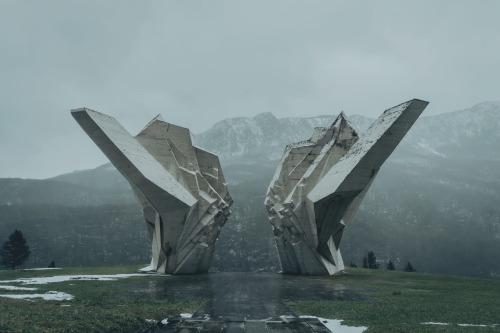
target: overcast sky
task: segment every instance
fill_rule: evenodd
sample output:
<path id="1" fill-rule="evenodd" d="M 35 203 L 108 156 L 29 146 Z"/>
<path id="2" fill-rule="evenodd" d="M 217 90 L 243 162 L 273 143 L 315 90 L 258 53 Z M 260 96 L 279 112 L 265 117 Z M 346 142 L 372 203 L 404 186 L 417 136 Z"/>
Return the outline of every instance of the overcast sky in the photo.
<path id="1" fill-rule="evenodd" d="M 414 97 L 431 101 L 424 114 L 431 115 L 468 108 L 480 102 L 500 100 L 500 1 L 332 1 L 256 1 L 178 1 L 0 0 L 0 177 L 45 178 L 75 170 L 93 168 L 108 160 L 70 116 L 70 110 L 84 106 L 114 116 L 134 135 L 159 112 L 168 121 L 188 128 L 198 134 L 226 117 L 251 116 L 270 110 L 278 117 L 347 113 L 376 117 L 385 109 Z"/>

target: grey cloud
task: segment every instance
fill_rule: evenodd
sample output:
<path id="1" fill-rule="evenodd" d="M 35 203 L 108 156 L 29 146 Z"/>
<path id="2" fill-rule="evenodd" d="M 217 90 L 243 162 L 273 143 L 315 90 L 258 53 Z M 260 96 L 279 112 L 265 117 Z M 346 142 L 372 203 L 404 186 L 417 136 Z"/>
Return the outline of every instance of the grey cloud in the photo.
<path id="1" fill-rule="evenodd" d="M 500 100 L 498 88 L 500 48 L 498 41 L 500 23 L 496 18 L 500 5 L 497 1 L 483 1 L 480 6 L 469 1 L 420 1 L 416 2 L 388 1 L 335 2 L 331 1 L 79 1 L 4 1 L 0 2 L 0 63 L 2 67 L 0 109 L 0 177 L 46 177 L 73 170 L 94 167 L 106 160 L 71 119 L 68 110 L 84 106 L 115 116 L 133 135 L 158 113 L 162 113 L 167 120 L 200 132 L 226 117 L 251 116 L 268 110 L 279 117 L 336 114 L 343 110 L 350 114 L 361 114 L 373 117 L 393 104 L 415 97 L 432 101 L 425 114 L 432 114 L 466 108 L 484 100 Z"/>

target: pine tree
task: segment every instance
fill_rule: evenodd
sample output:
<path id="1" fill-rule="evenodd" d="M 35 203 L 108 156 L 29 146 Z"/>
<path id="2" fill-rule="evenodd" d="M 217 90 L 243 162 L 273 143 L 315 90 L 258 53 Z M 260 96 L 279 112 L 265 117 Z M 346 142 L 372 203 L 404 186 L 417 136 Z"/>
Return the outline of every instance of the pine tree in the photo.
<path id="1" fill-rule="evenodd" d="M 389 260 L 389 263 L 388 261 L 386 269 L 389 270 L 394 271 L 395 269 L 395 267 L 392 261 L 393 260 Z"/>
<path id="2" fill-rule="evenodd" d="M 373 251 L 369 251 L 367 254 L 366 259 L 367 257 L 367 267 L 370 269 L 379 269 L 380 265 L 381 264 L 377 263 L 377 259 Z"/>
<path id="3" fill-rule="evenodd" d="M 416 272 L 416 269 L 412 266 L 410 262 L 409 261 L 405 267 L 404 266 L 404 271 L 407 272 Z"/>
<path id="4" fill-rule="evenodd" d="M 362 268 L 368 268 L 368 259 L 366 255 L 365 257 L 364 255 L 363 260 Z"/>
<path id="5" fill-rule="evenodd" d="M 22 232 L 16 229 L 9 237 L 9 239 L 5 242 L 0 250 L 0 264 L 13 270 L 17 266 L 22 265 L 28 258 L 30 254 L 29 246 L 26 244 L 26 240 L 23 235 Z"/>
<path id="6" fill-rule="evenodd" d="M 356 268 L 358 267 L 352 260 L 349 265 L 349 267 Z"/>

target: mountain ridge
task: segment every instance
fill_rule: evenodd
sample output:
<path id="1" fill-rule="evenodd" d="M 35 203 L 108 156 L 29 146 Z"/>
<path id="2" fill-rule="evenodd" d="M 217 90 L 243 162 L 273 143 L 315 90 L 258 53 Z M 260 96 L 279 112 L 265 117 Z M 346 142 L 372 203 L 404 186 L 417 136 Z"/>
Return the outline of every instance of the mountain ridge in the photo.
<path id="1" fill-rule="evenodd" d="M 328 127 L 338 115 L 319 115 L 307 117 L 288 117 L 278 118 L 271 112 L 263 112 L 251 117 L 237 117 L 224 119 L 214 124 L 210 129 L 195 135 L 196 145 L 219 155 L 222 161 L 228 164 L 232 164 L 234 158 L 241 158 L 246 151 L 252 156 L 259 152 L 253 151 L 242 145 L 238 149 L 228 153 L 228 149 L 225 149 L 226 145 L 219 141 L 236 141 L 228 134 L 234 134 L 235 130 L 231 131 L 226 128 L 234 126 L 244 127 L 243 123 L 250 125 L 260 124 L 264 120 L 271 120 L 272 125 L 283 123 L 282 127 L 289 125 L 294 125 L 292 130 L 286 131 L 292 133 L 285 138 L 276 142 L 271 141 L 271 153 L 262 153 L 272 160 L 279 160 L 287 144 L 305 140 L 309 138 L 314 127 Z M 418 146 L 417 140 L 426 142 L 420 142 L 421 146 L 415 147 L 425 151 L 430 143 L 419 133 L 423 128 L 432 126 L 434 133 L 439 126 L 431 124 L 437 120 L 441 123 L 449 121 L 465 114 L 473 114 L 474 112 L 487 113 L 496 119 L 496 123 L 488 121 L 484 123 L 491 125 L 497 125 L 493 128 L 500 138 L 500 101 L 488 101 L 479 103 L 471 107 L 460 110 L 447 112 L 434 115 L 422 115 L 413 127 L 421 130 L 411 129 L 401 144 L 410 142 Z M 363 133 L 376 119 L 355 114 L 347 117 L 359 134 Z M 251 127 L 247 132 L 258 138 L 264 137 L 262 131 Z M 45 179 L 56 179 L 61 180 L 61 176 L 69 175 L 75 173 L 85 172 L 88 170 L 77 170 Z M 438 156 L 443 152 L 430 151 Z M 475 134 L 470 131 L 465 133 L 469 136 Z M 111 166 L 107 163 L 98 167 Z M 432 134 L 424 136 L 432 139 Z M 221 132 L 225 137 L 220 139 Z M 477 124 L 478 127 L 485 124 Z M 449 142 L 452 140 L 444 140 Z"/>
<path id="2" fill-rule="evenodd" d="M 250 117 L 229 118 L 217 123 L 210 129 L 196 136 L 196 141 L 200 147 L 208 150 L 218 155 L 224 164 L 234 164 L 242 163 L 245 157 L 258 163 L 278 160 L 287 144 L 302 141 L 310 137 L 314 127 L 329 127 L 337 115 L 306 117 L 293 117 L 277 118 L 271 113 L 267 112 Z M 420 117 L 400 145 L 412 145 L 414 150 L 445 156 L 445 150 L 452 146 L 459 147 L 463 145 L 463 138 L 476 138 L 485 131 L 494 138 L 493 143 L 500 137 L 500 102 L 484 102 L 463 110 L 440 114 Z M 360 135 L 373 123 L 375 119 L 357 115 L 347 117 Z M 455 130 L 445 130 L 452 126 Z M 447 135 L 441 134 L 444 128 Z M 267 119 L 264 124 L 261 119 Z"/>

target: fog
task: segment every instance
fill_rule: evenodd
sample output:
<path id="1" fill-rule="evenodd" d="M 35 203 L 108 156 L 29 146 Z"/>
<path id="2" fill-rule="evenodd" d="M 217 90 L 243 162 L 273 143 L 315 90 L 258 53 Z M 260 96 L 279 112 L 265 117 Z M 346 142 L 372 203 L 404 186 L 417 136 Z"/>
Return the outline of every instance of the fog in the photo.
<path id="1" fill-rule="evenodd" d="M 467 108 L 482 101 L 500 100 L 498 87 L 500 48 L 498 41 L 500 23 L 497 16 L 500 6 L 498 1 L 482 1 L 480 6 L 470 1 L 420 1 L 411 3 L 396 1 L 360 1 L 345 3 L 329 1 L 105 1 L 28 1 L 4 0 L 0 3 L 0 62 L 2 69 L 0 79 L 0 177 L 44 178 L 79 169 L 92 168 L 108 161 L 70 116 L 70 110 L 84 106 L 114 116 L 134 135 L 159 112 L 168 121 L 200 133 L 226 117 L 252 116 L 269 110 L 279 117 L 347 113 L 376 117 L 386 108 L 415 97 L 431 101 L 425 116 Z"/>

